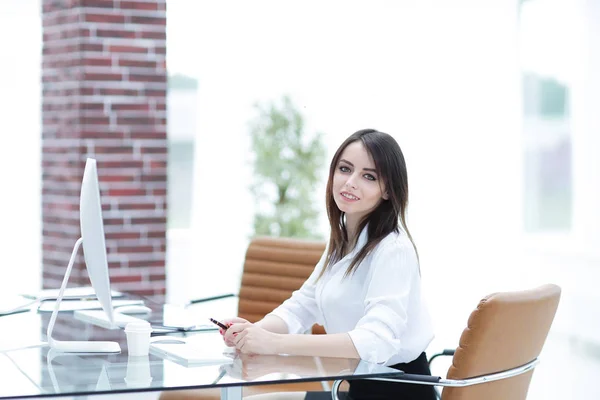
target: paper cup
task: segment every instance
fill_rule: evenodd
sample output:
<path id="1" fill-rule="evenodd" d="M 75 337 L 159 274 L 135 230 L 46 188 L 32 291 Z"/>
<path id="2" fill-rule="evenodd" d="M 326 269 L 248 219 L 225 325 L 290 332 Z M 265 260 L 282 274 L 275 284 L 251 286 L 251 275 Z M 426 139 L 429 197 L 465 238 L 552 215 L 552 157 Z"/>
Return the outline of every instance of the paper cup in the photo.
<path id="1" fill-rule="evenodd" d="M 126 325 L 125 331 L 127 338 L 128 354 L 131 356 L 146 356 L 149 354 L 150 336 L 152 329 L 150 325 L 147 321 L 137 321 L 135 322 L 131 322 Z"/>

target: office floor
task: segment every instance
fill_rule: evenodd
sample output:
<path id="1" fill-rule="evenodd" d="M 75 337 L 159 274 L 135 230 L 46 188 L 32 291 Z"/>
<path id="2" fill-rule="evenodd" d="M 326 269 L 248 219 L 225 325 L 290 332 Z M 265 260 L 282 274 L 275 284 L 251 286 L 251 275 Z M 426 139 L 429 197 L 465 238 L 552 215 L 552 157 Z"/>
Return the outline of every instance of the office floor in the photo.
<path id="1" fill-rule="evenodd" d="M 537 368 L 531 383 L 529 400 L 580 399 L 600 399 L 600 387 L 597 383 L 598 376 L 600 376 L 600 348 L 581 342 L 570 340 L 565 337 L 549 337 L 540 357 L 541 362 Z"/>

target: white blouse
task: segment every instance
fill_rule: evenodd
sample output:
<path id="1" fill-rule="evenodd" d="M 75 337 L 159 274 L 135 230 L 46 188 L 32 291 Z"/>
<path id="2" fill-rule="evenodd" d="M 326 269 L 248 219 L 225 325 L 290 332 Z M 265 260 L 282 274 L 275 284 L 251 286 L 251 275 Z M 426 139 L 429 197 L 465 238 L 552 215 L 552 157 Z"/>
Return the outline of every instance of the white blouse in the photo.
<path id="1" fill-rule="evenodd" d="M 327 333 L 348 333 L 361 359 L 389 366 L 414 360 L 425 350 L 433 338 L 433 328 L 427 308 L 421 297 L 420 273 L 415 251 L 406 233 L 392 233 L 385 237 L 363 261 L 351 276 L 344 278 L 344 274 L 354 257 L 367 241 L 366 227 L 359 237 L 355 249 L 338 262 L 317 281 L 317 277 L 324 266 L 327 249 L 309 278 L 288 300 L 270 313 L 285 320 L 289 333 L 305 333 L 316 323 L 323 325 Z"/>

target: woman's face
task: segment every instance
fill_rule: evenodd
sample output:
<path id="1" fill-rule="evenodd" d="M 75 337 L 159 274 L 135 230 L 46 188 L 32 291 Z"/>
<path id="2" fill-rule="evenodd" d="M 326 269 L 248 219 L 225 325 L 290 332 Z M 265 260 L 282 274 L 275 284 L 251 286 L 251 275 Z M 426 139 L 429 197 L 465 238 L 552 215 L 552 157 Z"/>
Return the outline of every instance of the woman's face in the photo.
<path id="1" fill-rule="evenodd" d="M 364 146 L 361 141 L 355 141 L 348 145 L 342 152 L 340 159 L 335 167 L 332 184 L 334 201 L 340 210 L 345 213 L 347 217 L 356 223 L 375 209 L 383 199 L 387 199 L 387 195 L 383 184 L 376 172 L 374 161 Z"/>

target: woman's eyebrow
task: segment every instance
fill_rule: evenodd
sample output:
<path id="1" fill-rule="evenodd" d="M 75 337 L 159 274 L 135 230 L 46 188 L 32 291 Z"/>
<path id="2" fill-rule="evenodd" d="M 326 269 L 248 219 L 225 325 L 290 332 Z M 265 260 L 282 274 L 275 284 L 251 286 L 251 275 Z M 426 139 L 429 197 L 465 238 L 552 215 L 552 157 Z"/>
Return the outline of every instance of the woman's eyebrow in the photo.
<path id="1" fill-rule="evenodd" d="M 344 159 L 340 159 L 340 161 L 346 163 L 352 167 L 354 167 L 354 164 Z M 369 171 L 377 173 L 376 169 L 370 168 L 363 168 L 364 171 Z"/>

